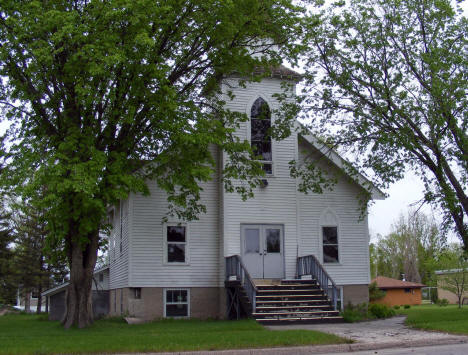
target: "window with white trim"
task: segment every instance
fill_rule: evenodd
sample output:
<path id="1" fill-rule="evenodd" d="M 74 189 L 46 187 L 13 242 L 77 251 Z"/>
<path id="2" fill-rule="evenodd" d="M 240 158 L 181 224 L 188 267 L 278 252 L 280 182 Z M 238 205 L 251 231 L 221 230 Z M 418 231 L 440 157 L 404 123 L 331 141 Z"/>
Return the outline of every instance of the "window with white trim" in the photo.
<path id="1" fill-rule="evenodd" d="M 270 109 L 267 103 L 263 98 L 259 97 L 255 101 L 252 106 L 250 115 L 251 121 L 251 134 L 250 136 L 252 149 L 256 159 L 263 163 L 263 169 L 267 175 L 271 175 L 273 173 L 272 154 L 272 140 L 270 135 L 271 125 L 271 114 Z"/>
<path id="2" fill-rule="evenodd" d="M 322 242 L 323 250 L 323 263 L 338 263 L 339 261 L 338 235 L 338 228 L 335 226 L 322 226 L 322 232 L 323 244 Z"/>
<path id="3" fill-rule="evenodd" d="M 164 300 L 164 317 L 189 317 L 190 313 L 190 294 L 188 289 L 165 289 Z"/>
<path id="4" fill-rule="evenodd" d="M 168 263 L 181 264 L 185 264 L 188 262 L 187 251 L 187 227 L 183 225 L 165 225 L 165 261 Z"/>

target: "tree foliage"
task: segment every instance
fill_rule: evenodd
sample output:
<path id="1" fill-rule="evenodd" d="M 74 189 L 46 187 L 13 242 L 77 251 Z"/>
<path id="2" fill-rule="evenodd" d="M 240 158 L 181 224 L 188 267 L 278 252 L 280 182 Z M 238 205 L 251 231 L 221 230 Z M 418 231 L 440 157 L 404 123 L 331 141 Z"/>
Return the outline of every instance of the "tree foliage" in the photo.
<path id="1" fill-rule="evenodd" d="M 302 10 L 286 0 L 190 1 L 171 0 L 167 1 L 143 0 L 2 1 L 0 15 L 0 99 L 5 115 L 13 123 L 7 134 L 8 143 L 3 178 L 22 198 L 31 198 L 36 190 L 45 186 L 45 195 L 38 205 L 45 208 L 49 238 L 55 246 L 62 243 L 71 270 L 65 326 L 87 326 L 92 322 L 91 281 L 99 247 L 103 242 L 99 231 L 105 227 L 106 208 L 127 197 L 130 192 L 148 193 L 147 181 L 152 180 L 167 193 L 169 211 L 180 218 L 193 219 L 206 209 L 200 201 L 200 183 L 209 180 L 217 169 L 209 147 L 215 145 L 227 153 L 228 159 L 223 174 L 225 188 L 229 191 L 237 191 L 245 198 L 252 196 L 252 189 L 260 183 L 261 164 L 250 158 L 251 150 L 248 143 L 237 139 L 233 133 L 245 115 L 225 110 L 219 91 L 221 80 L 232 73 L 251 81 L 269 75 L 268 71 L 285 59 L 295 63 L 299 48 L 290 38 L 300 38 L 302 27 Z M 284 110 L 276 113 L 282 125 L 272 130 L 273 138 L 286 136 L 295 112 L 294 105 L 284 105 Z M 244 180 L 243 184 L 232 184 L 233 179 Z"/>
<path id="2" fill-rule="evenodd" d="M 404 176 L 405 169 L 412 169 L 421 177 L 425 186 L 424 201 L 437 205 L 444 214 L 444 227 L 453 226 L 467 250 L 468 246 L 468 230 L 466 221 L 468 214 L 467 179 L 468 163 L 468 57 L 467 53 L 468 21 L 460 12 L 453 8 L 449 0 L 354 0 L 349 2 L 337 1 L 322 13 L 322 24 L 311 31 L 306 43 L 310 48 L 307 65 L 308 69 L 306 95 L 312 121 L 310 128 L 325 140 L 326 144 L 337 147 L 352 156 L 355 167 L 373 172 L 373 179 L 376 186 L 385 187 Z"/>
<path id="3" fill-rule="evenodd" d="M 459 309 L 462 307 L 464 295 L 468 287 L 468 260 L 464 254 L 462 249 L 457 245 L 451 245 L 451 247 L 444 252 L 440 261 L 440 265 L 443 270 L 438 279 L 438 285 L 443 289 L 453 293 L 457 296 Z"/>
<path id="4" fill-rule="evenodd" d="M 11 261 L 13 256 L 13 235 L 10 220 L 10 215 L 6 210 L 4 203 L 3 198 L 0 198 L 0 304 L 14 304 L 17 289 L 15 280 L 13 276 L 14 268 Z"/>
<path id="5" fill-rule="evenodd" d="M 440 269 L 440 258 L 446 247 L 445 237 L 440 233 L 440 229 L 435 221 L 422 213 L 410 211 L 406 217 L 401 215 L 399 219 L 393 226 L 393 231 L 388 235 L 379 239 L 375 244 L 371 244 L 370 249 L 370 259 L 372 276 L 385 276 L 398 279 L 404 274 L 407 281 L 422 283 L 432 286 L 436 285 L 435 271 Z"/>

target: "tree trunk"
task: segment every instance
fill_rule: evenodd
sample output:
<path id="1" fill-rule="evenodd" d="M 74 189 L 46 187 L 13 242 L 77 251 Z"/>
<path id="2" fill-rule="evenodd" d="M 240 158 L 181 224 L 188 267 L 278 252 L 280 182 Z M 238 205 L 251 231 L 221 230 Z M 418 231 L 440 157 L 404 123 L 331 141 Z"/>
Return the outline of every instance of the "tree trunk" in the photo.
<path id="1" fill-rule="evenodd" d="M 42 309 L 42 287 L 41 282 L 38 287 L 38 295 L 37 302 L 36 313 L 39 314 L 41 313 Z"/>
<path id="2" fill-rule="evenodd" d="M 26 292 L 24 297 L 25 303 L 25 312 L 29 313 L 30 311 L 31 292 Z"/>
<path id="3" fill-rule="evenodd" d="M 67 292 L 66 301 L 66 311 L 62 323 L 66 329 L 76 325 L 79 329 L 91 325 L 93 321 L 92 300 L 92 281 L 94 269 L 96 263 L 97 257 L 99 233 L 96 231 L 87 235 L 88 239 L 87 244 L 79 243 L 80 239 L 77 235 L 69 236 L 67 240 L 71 241 L 69 247 L 70 281 Z"/>

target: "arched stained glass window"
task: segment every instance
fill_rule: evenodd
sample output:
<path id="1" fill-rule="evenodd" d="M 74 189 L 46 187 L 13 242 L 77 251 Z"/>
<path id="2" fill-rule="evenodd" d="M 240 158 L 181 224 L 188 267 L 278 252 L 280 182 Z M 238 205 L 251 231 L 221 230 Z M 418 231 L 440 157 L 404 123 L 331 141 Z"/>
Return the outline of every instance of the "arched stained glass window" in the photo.
<path id="1" fill-rule="evenodd" d="M 255 155 L 259 158 L 260 161 L 264 162 L 263 167 L 267 174 L 272 174 L 272 145 L 271 138 L 269 134 L 269 131 L 271 127 L 271 114 L 270 109 L 265 100 L 260 97 L 254 101 L 251 110 L 251 145 Z"/>

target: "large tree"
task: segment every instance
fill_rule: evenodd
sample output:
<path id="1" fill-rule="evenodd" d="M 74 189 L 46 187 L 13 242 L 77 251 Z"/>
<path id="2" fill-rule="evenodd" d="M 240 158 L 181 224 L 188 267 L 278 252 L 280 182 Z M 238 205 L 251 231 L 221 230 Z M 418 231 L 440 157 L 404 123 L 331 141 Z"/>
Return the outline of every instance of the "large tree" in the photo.
<path id="1" fill-rule="evenodd" d="M 416 282 L 421 282 L 427 285 L 436 286 L 435 271 L 440 268 L 439 261 L 442 254 L 446 248 L 445 238 L 441 233 L 438 225 L 433 219 L 422 213 L 417 211 L 409 211 L 406 216 L 400 215 L 399 219 L 393 224 L 391 233 L 386 236 L 379 238 L 376 243 L 371 244 L 370 253 L 370 257 L 372 276 L 385 276 L 399 279 L 403 273 L 407 281 Z"/>
<path id="2" fill-rule="evenodd" d="M 358 168 L 371 171 L 376 186 L 385 187 L 404 176 L 405 169 L 412 169 L 421 177 L 425 186 L 424 201 L 437 205 L 444 215 L 445 226 L 454 228 L 468 251 L 468 229 L 467 225 L 468 207 L 467 184 L 468 160 L 468 55 L 467 50 L 468 22 L 461 12 L 453 8 L 450 0 L 353 0 L 349 2 L 338 1 L 323 12 L 321 25 L 314 28 L 306 42 L 310 47 L 307 63 L 307 101 L 312 120 L 310 128 L 328 144 L 345 151 Z"/>
<path id="3" fill-rule="evenodd" d="M 13 123 L 8 133 L 9 142 L 3 179 L 25 198 L 34 195 L 34 191 L 45 186 L 45 194 L 41 202 L 47 214 L 48 238 L 59 244 L 62 240 L 70 268 L 70 285 L 67 295 L 67 312 L 63 325 L 85 327 L 92 322 L 91 294 L 92 276 L 101 240 L 100 230 L 105 229 L 106 208 L 134 192 L 148 193 L 146 182 L 151 178 L 167 193 L 169 212 L 184 218 L 195 218 L 205 210 L 200 200 L 200 183 L 209 179 L 216 170 L 209 148 L 214 144 L 228 153 L 229 159 L 224 171 L 224 185 L 228 191 L 236 190 L 245 197 L 251 196 L 253 187 L 260 183 L 261 165 L 250 159 L 250 145 L 236 139 L 233 132 L 245 115 L 224 110 L 219 90 L 222 79 L 231 74 L 255 80 L 286 59 L 294 63 L 298 52 L 293 40 L 301 34 L 302 10 L 287 0 L 164 0 L 76 0 L 24 1 L 4 0 L 0 10 L 0 99 L 6 116 Z M 294 107 L 286 103 L 279 120 L 285 128 L 293 117 Z M 279 128 L 272 133 L 282 138 L 285 131 Z M 234 178 L 247 182 L 240 185 L 230 183 Z"/>

